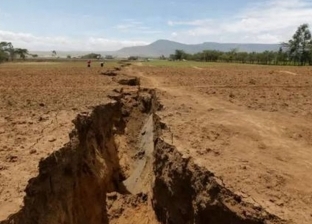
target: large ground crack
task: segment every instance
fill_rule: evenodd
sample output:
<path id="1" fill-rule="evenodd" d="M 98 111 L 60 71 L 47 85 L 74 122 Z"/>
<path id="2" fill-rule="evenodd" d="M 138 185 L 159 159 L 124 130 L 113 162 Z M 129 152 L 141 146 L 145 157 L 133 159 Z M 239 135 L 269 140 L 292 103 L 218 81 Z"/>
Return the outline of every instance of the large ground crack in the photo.
<path id="1" fill-rule="evenodd" d="M 222 182 L 209 171 L 196 165 L 191 158 L 186 158 L 173 146 L 162 140 L 162 129 L 166 128 L 157 115 L 157 111 L 161 108 L 156 96 L 155 90 L 132 87 L 127 90 L 117 90 L 109 96 L 115 100 L 105 105 L 96 106 L 90 114 L 79 114 L 74 121 L 75 128 L 70 134 L 70 142 L 39 163 L 39 175 L 29 181 L 26 191 L 23 208 L 17 213 L 10 216 L 7 220 L 0 222 L 2 224 L 88 224 L 123 223 L 198 223 L 221 224 L 230 223 L 234 224 L 283 223 L 279 218 L 266 212 L 263 208 L 246 203 L 241 197 L 235 194 L 225 187 Z"/>

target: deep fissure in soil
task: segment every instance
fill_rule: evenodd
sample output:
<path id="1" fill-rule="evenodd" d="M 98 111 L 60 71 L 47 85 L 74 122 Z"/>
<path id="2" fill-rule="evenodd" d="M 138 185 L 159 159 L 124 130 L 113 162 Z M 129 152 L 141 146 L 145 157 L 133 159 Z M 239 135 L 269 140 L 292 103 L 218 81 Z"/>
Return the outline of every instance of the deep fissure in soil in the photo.
<path id="1" fill-rule="evenodd" d="M 29 181 L 26 191 L 23 208 L 17 213 L 10 216 L 7 220 L 0 222 L 2 224 L 14 223 L 19 224 L 87 224 L 128 223 L 153 223 L 206 223 L 210 224 L 227 223 L 237 224 L 272 223 L 283 223 L 280 219 L 268 213 L 261 208 L 246 203 L 238 196 L 224 187 L 222 183 L 210 172 L 196 165 L 190 158 L 186 158 L 173 146 L 166 143 L 161 136 L 161 130 L 166 127 L 155 113 L 160 107 L 154 90 L 133 88 L 128 91 L 115 91 L 110 97 L 116 100 L 110 103 L 98 106 L 89 114 L 79 114 L 74 121 L 76 127 L 70 134 L 70 142 L 39 163 L 39 175 Z"/>

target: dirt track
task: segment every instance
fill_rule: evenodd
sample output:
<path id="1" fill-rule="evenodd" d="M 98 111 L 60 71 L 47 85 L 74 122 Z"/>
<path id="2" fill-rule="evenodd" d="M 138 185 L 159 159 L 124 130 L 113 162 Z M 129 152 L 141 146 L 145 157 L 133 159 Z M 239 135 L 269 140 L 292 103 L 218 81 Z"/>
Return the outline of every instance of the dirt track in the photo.
<path id="1" fill-rule="evenodd" d="M 170 142 L 173 134 L 173 144 L 186 155 L 195 158 L 196 163 L 206 168 L 220 177 L 225 185 L 241 196 L 244 200 L 263 207 L 268 211 L 286 220 L 291 220 L 295 223 L 312 223 L 312 192 L 311 188 L 312 180 L 310 173 L 312 169 L 312 144 L 311 112 L 312 76 L 306 68 L 295 70 L 297 76 L 292 75 L 295 72 L 279 73 L 280 68 L 271 67 L 233 66 L 232 68 L 196 69 L 187 69 L 149 68 L 137 67 L 135 73 L 140 76 L 147 86 L 153 86 L 157 88 L 165 109 L 161 114 L 161 118 L 171 127 L 167 135 Z"/>
<path id="2" fill-rule="evenodd" d="M 312 78 L 309 68 L 294 68 L 250 66 L 237 66 L 223 67 L 218 65 L 207 68 L 180 68 L 132 66 L 126 73 L 141 77 L 142 87 L 156 88 L 161 102 L 164 106 L 164 110 L 158 113 L 169 128 L 164 134 L 166 141 L 173 144 L 184 156 L 193 158 L 198 165 L 214 173 L 226 187 L 240 196 L 241 200 L 263 208 L 270 213 L 290 222 L 297 223 L 312 223 L 312 179 L 309 174 L 312 169 L 312 130 L 311 126 L 312 118 L 311 110 Z M 79 111 L 89 111 L 92 106 L 107 101 L 106 94 L 116 86 L 109 77 L 99 76 L 99 69 L 88 70 L 73 67 L 65 69 L 58 67 L 45 68 L 39 67 L 22 68 L 9 66 L 0 69 L 1 108 L 0 135 L 0 220 L 4 219 L 7 215 L 17 211 L 22 203 L 23 191 L 29 178 L 37 175 L 37 164 L 40 159 L 46 156 L 67 142 L 68 131 L 72 128 L 71 121 Z M 128 212 L 130 217 L 136 212 Z"/>

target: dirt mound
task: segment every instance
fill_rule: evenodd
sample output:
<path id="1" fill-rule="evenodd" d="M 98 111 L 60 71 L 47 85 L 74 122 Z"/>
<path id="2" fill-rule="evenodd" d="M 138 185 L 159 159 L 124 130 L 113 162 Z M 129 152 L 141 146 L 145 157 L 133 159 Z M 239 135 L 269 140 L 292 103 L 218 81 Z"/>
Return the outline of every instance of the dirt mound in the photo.
<path id="1" fill-rule="evenodd" d="M 120 75 L 118 76 L 113 78 L 113 82 L 114 81 L 122 85 L 135 86 L 140 85 L 140 79 L 138 77 L 122 75 Z"/>
<path id="2" fill-rule="evenodd" d="M 120 67 L 114 67 L 113 69 L 109 69 L 103 72 L 101 72 L 101 75 L 110 76 L 116 76 L 118 75 L 118 71 L 121 71 L 122 68 Z"/>

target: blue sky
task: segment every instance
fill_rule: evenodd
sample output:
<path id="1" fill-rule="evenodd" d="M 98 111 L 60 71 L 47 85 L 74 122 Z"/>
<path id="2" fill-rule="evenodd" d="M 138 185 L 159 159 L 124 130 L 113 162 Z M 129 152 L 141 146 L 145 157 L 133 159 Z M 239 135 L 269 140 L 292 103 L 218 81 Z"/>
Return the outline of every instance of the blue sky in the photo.
<path id="1" fill-rule="evenodd" d="M 312 21 L 312 0 L 214 0 L 178 0 L 160 0 L 156 1 L 146 0 L 117 0 L 113 1 L 101 0 L 0 0 L 0 41 L 12 41 L 15 46 L 25 47 L 31 50 L 114 50 L 127 46 L 148 44 L 158 39 L 167 39 L 187 43 L 201 43 L 207 41 L 221 42 L 276 43 L 287 40 L 301 23 Z"/>

